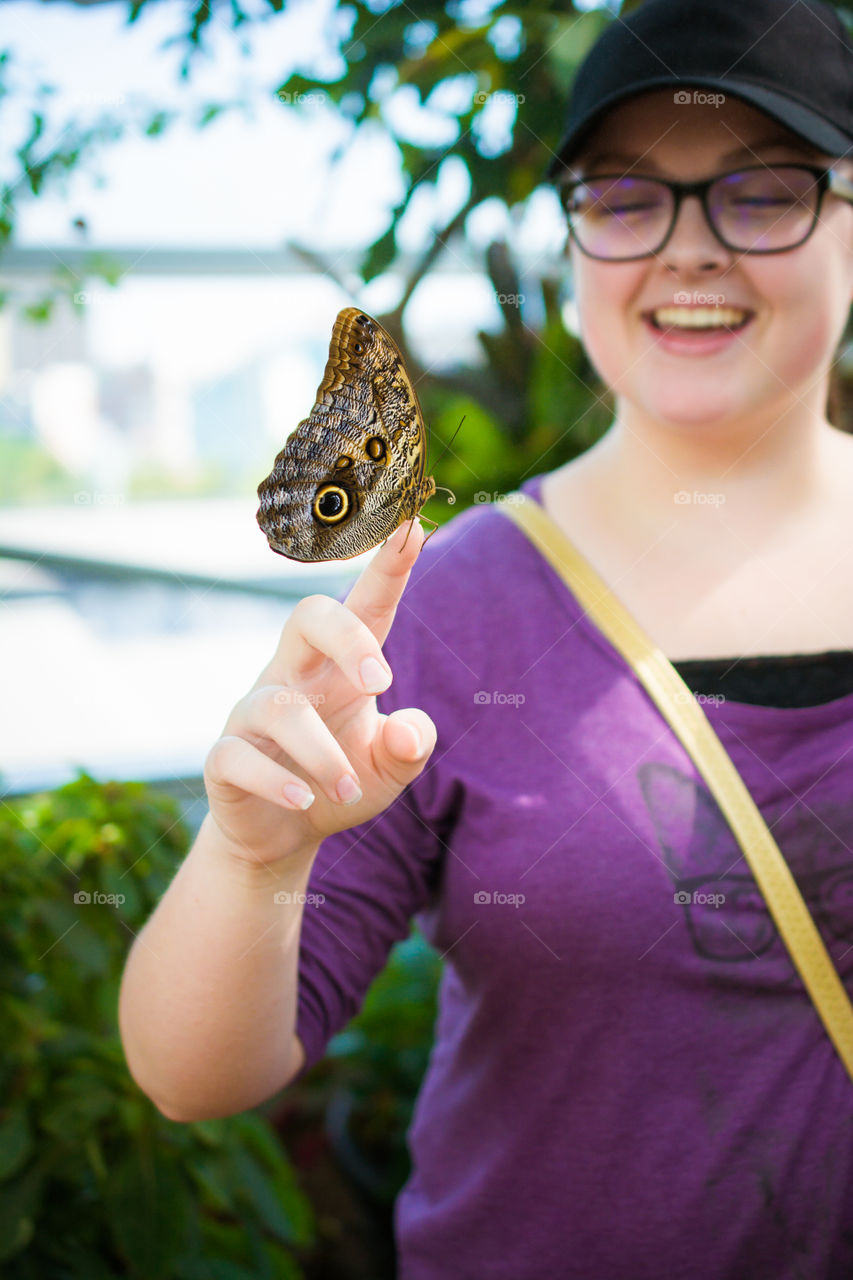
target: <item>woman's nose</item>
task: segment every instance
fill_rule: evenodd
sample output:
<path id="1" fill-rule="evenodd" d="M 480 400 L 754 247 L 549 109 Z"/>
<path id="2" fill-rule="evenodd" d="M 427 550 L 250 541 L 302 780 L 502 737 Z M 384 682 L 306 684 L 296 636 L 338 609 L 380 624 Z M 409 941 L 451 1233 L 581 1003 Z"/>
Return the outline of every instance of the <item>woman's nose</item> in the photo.
<path id="1" fill-rule="evenodd" d="M 717 238 L 707 220 L 701 201 L 697 195 L 684 196 L 679 208 L 676 222 L 666 243 L 658 255 L 663 264 L 674 270 L 683 269 L 700 265 L 707 268 L 731 261 L 732 253 Z"/>

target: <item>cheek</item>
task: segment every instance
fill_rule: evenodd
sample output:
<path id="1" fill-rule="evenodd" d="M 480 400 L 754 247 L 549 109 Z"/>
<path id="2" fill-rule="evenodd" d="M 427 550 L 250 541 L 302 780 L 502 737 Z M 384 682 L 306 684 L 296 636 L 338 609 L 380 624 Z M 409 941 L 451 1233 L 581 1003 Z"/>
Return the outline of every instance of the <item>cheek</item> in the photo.
<path id="1" fill-rule="evenodd" d="M 630 347 L 629 325 L 636 325 L 639 293 L 644 274 L 644 263 L 602 263 L 585 258 L 573 249 L 572 263 L 575 299 L 581 326 L 581 337 L 588 356 L 600 376 L 608 385 L 618 387 L 623 376 Z M 629 360 L 637 358 L 634 351 Z"/>
<path id="2" fill-rule="evenodd" d="M 769 364 L 790 383 L 809 378 L 832 353 L 843 328 L 849 304 L 841 287 L 842 275 L 830 253 L 819 251 L 824 247 L 816 240 L 801 248 L 810 251 L 753 261 L 750 266 L 748 282 L 759 306 L 765 309 L 763 332 L 769 345 Z"/>

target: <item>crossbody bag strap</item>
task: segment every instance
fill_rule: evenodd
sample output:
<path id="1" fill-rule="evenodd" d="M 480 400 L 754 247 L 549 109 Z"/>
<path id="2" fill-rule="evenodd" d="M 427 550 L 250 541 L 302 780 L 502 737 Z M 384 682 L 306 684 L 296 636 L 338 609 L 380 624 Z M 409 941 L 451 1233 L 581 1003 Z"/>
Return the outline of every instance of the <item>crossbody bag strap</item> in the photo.
<path id="1" fill-rule="evenodd" d="M 497 507 L 526 534 L 572 590 L 590 617 L 636 672 L 648 692 L 693 759 L 733 831 L 796 968 L 851 1079 L 853 1075 L 853 1007 L 786 862 L 757 807 L 701 706 L 661 649 L 655 645 L 572 542 L 553 521 L 540 504 L 519 491 L 506 496 Z"/>

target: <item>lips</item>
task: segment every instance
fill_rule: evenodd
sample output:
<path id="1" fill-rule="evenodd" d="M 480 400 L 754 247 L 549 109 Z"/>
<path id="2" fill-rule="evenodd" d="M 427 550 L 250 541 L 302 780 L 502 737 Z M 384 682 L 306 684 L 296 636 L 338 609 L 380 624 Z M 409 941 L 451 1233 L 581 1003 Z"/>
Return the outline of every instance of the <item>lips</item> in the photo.
<path id="1" fill-rule="evenodd" d="M 646 313 L 643 317 L 643 323 L 656 348 L 664 353 L 677 357 L 699 358 L 713 355 L 740 344 L 742 335 L 754 318 L 754 313 L 750 313 L 735 326 L 718 324 L 713 327 L 692 327 L 673 325 L 658 328 L 653 322 L 652 313 Z"/>

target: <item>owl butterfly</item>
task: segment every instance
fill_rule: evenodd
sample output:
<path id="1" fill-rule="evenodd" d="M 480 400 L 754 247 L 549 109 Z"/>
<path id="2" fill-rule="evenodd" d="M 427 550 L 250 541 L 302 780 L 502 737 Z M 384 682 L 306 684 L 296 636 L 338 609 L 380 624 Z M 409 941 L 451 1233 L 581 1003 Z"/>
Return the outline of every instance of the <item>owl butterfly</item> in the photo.
<path id="1" fill-rule="evenodd" d="M 369 550 L 388 538 L 401 523 L 418 515 L 424 503 L 438 491 L 432 476 L 425 476 L 426 432 L 421 409 L 398 347 L 382 326 L 357 308 L 345 308 L 336 316 L 325 370 L 311 414 L 298 424 L 275 460 L 273 470 L 258 488 L 260 504 L 256 517 L 273 551 L 293 560 L 316 561 L 350 558 Z"/>

